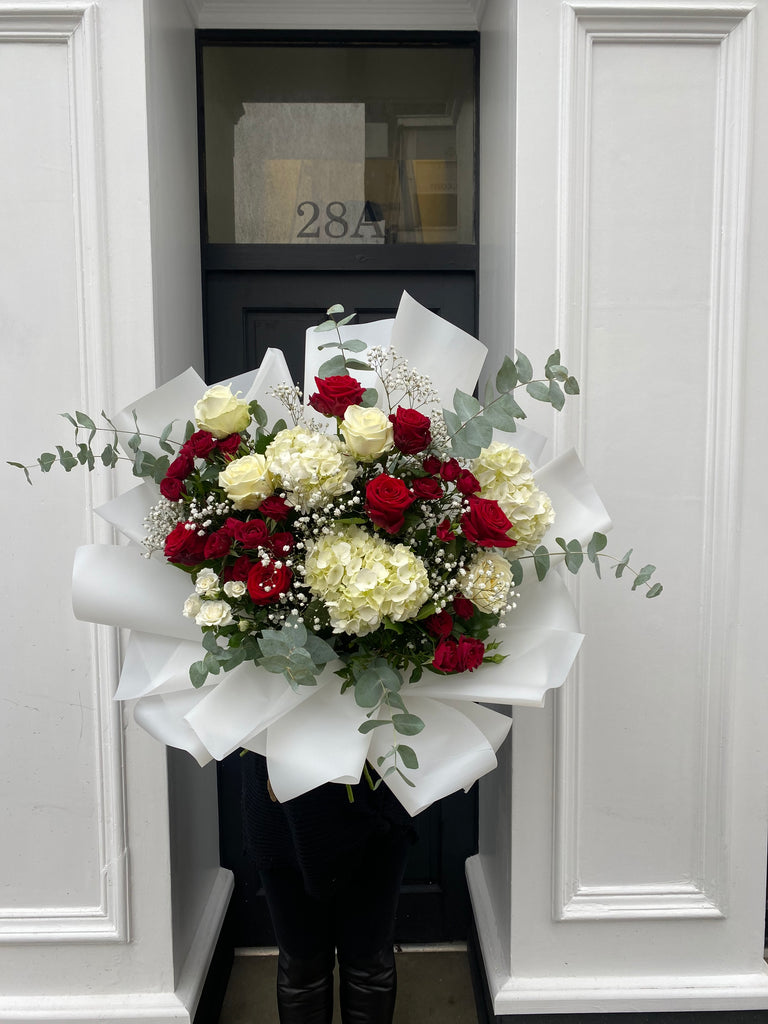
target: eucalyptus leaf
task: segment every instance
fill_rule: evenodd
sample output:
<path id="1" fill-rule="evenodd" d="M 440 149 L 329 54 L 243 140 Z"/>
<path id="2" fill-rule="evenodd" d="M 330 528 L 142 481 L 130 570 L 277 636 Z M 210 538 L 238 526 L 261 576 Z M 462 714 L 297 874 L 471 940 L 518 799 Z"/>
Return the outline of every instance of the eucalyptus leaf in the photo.
<path id="1" fill-rule="evenodd" d="M 533 551 L 534 564 L 537 576 L 540 582 L 544 579 L 550 567 L 550 556 L 548 551 L 542 544 Z"/>
<path id="2" fill-rule="evenodd" d="M 38 458 L 38 462 L 43 473 L 49 472 L 52 466 L 56 461 L 56 456 L 52 453 L 43 453 Z M 19 465 L 17 464 L 12 464 L 13 465 Z"/>
<path id="3" fill-rule="evenodd" d="M 527 393 L 533 398 L 538 401 L 549 403 L 550 401 L 550 393 L 548 384 L 540 381 L 534 381 L 527 384 L 526 389 Z"/>
<path id="4" fill-rule="evenodd" d="M 556 380 L 551 380 L 549 384 L 549 400 L 552 406 L 559 412 L 564 406 L 565 398 L 563 391 Z"/>
<path id="5" fill-rule="evenodd" d="M 517 559 L 513 559 L 510 563 L 510 567 L 512 580 L 512 585 L 516 586 L 522 583 L 524 577 L 524 573 L 522 565 Z"/>
<path id="6" fill-rule="evenodd" d="M 343 349 L 358 353 L 367 349 L 367 344 L 363 341 L 359 339 L 351 339 L 343 342 Z M 351 319 L 350 316 L 347 320 Z"/>
<path id="7" fill-rule="evenodd" d="M 511 394 L 504 394 L 486 406 L 484 412 L 484 419 L 489 422 L 495 427 L 506 432 L 516 432 L 515 420 L 527 418 L 525 412 L 515 400 Z"/>
<path id="8" fill-rule="evenodd" d="M 623 557 L 615 567 L 615 574 L 616 578 L 620 578 L 627 567 L 633 551 L 633 549 L 629 549 Z"/>
<path id="9" fill-rule="evenodd" d="M 348 375 L 346 364 L 343 355 L 338 354 L 321 364 L 318 371 L 317 376 L 322 379 L 331 376 L 344 376 Z"/>
<path id="10" fill-rule="evenodd" d="M 597 561 L 597 554 L 607 546 L 607 539 L 605 535 L 597 531 L 593 533 L 587 547 L 587 556 L 593 563 Z"/>
<path id="11" fill-rule="evenodd" d="M 519 384 L 527 384 L 533 378 L 533 371 L 531 363 L 527 356 L 517 349 L 516 353 L 515 366 Z"/>
<path id="12" fill-rule="evenodd" d="M 419 717 L 412 714 L 404 713 L 397 713 L 392 716 L 392 721 L 397 732 L 403 735 L 416 735 L 424 729 L 424 723 Z"/>
<path id="13" fill-rule="evenodd" d="M 325 332 L 336 329 L 337 325 L 335 321 L 330 318 L 314 328 L 314 331 L 320 333 Z"/>
<path id="14" fill-rule="evenodd" d="M 204 684 L 208 676 L 208 672 L 202 661 L 198 661 L 191 664 L 189 668 L 189 676 L 193 687 L 198 688 Z"/>
<path id="15" fill-rule="evenodd" d="M 387 719 L 372 719 L 364 722 L 359 726 L 358 731 L 361 733 L 366 734 L 381 726 L 390 725 L 391 721 Z"/>
<path id="16" fill-rule="evenodd" d="M 568 376 L 563 385 L 565 393 L 569 395 L 578 395 L 580 391 L 577 379 L 573 376 Z"/>
<path id="17" fill-rule="evenodd" d="M 480 402 L 472 396 L 456 388 L 453 400 L 454 409 L 459 417 L 464 421 L 468 421 L 482 412 L 482 407 Z"/>
<path id="18" fill-rule="evenodd" d="M 364 408 L 370 408 L 376 406 L 378 399 L 378 391 L 374 388 L 367 388 L 363 393 L 361 404 Z"/>
<path id="19" fill-rule="evenodd" d="M 405 783 L 411 788 L 415 788 L 415 783 L 404 774 L 400 769 L 393 766 L 393 768 Z M 389 775 L 389 769 L 387 773 Z"/>
<path id="20" fill-rule="evenodd" d="M 369 371 L 373 368 L 369 364 L 359 360 L 353 359 L 346 359 L 346 368 L 361 371 Z"/>
<path id="21" fill-rule="evenodd" d="M 353 320 L 357 314 L 355 313 L 351 313 L 340 320 L 338 323 L 339 326 L 345 326 Z"/>
<path id="22" fill-rule="evenodd" d="M 418 769 L 419 765 L 418 758 L 415 751 L 409 746 L 402 744 L 398 744 L 396 749 L 399 756 L 406 768 L 413 770 Z"/>
<path id="23" fill-rule="evenodd" d="M 374 707 L 378 705 L 381 699 L 383 691 L 383 685 L 379 674 L 376 670 L 371 668 L 362 673 L 355 683 L 355 700 L 359 707 Z"/>
<path id="24" fill-rule="evenodd" d="M 453 437 L 458 434 L 462 426 L 462 422 L 459 416 L 455 413 L 447 409 L 443 409 L 443 415 L 448 431 L 450 437 Z"/>
<path id="25" fill-rule="evenodd" d="M 345 311 L 343 305 L 336 303 L 326 310 L 326 315 L 331 316 L 337 313 L 344 313 Z"/>
<path id="26" fill-rule="evenodd" d="M 493 426 L 485 416 L 479 416 L 465 423 L 462 433 L 465 439 L 469 444 L 477 446 L 481 449 L 487 447 L 492 443 L 493 437 Z"/>
<path id="27" fill-rule="evenodd" d="M 514 389 L 518 382 L 518 375 L 517 370 L 513 361 L 509 355 L 505 355 L 504 359 L 496 376 L 496 388 L 501 393 L 508 392 Z"/>
<path id="28" fill-rule="evenodd" d="M 32 486 L 32 481 L 29 473 L 27 467 L 23 464 L 18 462 L 8 461 L 7 464 L 20 469 L 24 472 L 26 478 L 28 483 Z"/>
<path id="29" fill-rule="evenodd" d="M 646 598 L 653 598 L 657 596 L 662 592 L 663 588 L 660 583 L 656 583 L 648 589 L 646 594 Z"/>

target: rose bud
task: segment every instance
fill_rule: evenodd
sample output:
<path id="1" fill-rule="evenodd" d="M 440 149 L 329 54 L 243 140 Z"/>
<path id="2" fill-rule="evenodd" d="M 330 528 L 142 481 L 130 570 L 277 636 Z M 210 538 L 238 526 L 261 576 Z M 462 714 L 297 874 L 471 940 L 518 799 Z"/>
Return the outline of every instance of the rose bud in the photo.
<path id="1" fill-rule="evenodd" d="M 442 463 L 439 471 L 442 478 L 448 482 L 453 482 L 457 480 L 461 472 L 461 466 L 455 458 L 451 458 L 443 463 Z"/>
<path id="2" fill-rule="evenodd" d="M 160 492 L 163 497 L 170 501 L 179 501 L 186 493 L 184 486 L 183 481 L 172 477 L 165 477 L 160 484 Z"/>
<path id="3" fill-rule="evenodd" d="M 436 500 L 443 497 L 444 492 L 438 481 L 432 477 L 423 477 L 421 478 L 415 478 L 411 483 L 411 490 L 416 498 L 424 500 Z"/>
<path id="4" fill-rule="evenodd" d="M 424 471 L 430 475 L 433 475 L 438 473 L 441 467 L 441 462 L 436 456 L 431 455 L 423 460 L 422 465 Z"/>
<path id="5" fill-rule="evenodd" d="M 454 673 L 459 671 L 458 645 L 456 641 L 449 638 L 440 640 L 438 644 L 432 662 L 432 666 L 439 671 L 447 673 Z"/>
<path id="6" fill-rule="evenodd" d="M 482 665 L 485 648 L 483 642 L 476 638 L 463 635 L 459 638 L 458 649 L 459 671 L 472 671 Z"/>
<path id="7" fill-rule="evenodd" d="M 496 547 L 505 548 L 515 546 L 517 542 L 508 536 L 507 530 L 511 529 L 512 524 L 496 501 L 474 497 L 469 497 L 470 509 L 462 515 L 461 522 L 463 533 L 469 541 L 481 547 Z"/>
<path id="8" fill-rule="evenodd" d="M 235 454 L 238 450 L 242 442 L 241 434 L 237 433 L 233 433 L 222 439 L 217 442 L 217 446 L 218 450 L 225 454 Z"/>
<path id="9" fill-rule="evenodd" d="M 431 443 L 432 439 L 430 429 L 431 424 L 429 418 L 411 408 L 398 407 L 389 418 L 393 426 L 394 444 L 403 454 L 414 454 L 425 450 Z"/>
<path id="10" fill-rule="evenodd" d="M 464 469 L 460 473 L 456 481 L 456 487 L 462 494 L 467 495 L 478 493 L 481 491 L 481 484 L 474 475 L 468 470 Z"/>
<path id="11" fill-rule="evenodd" d="M 470 600 L 461 595 L 456 595 L 453 600 L 453 609 L 455 614 L 458 618 L 466 620 L 472 618 L 475 610 L 474 606 Z"/>
<path id="12" fill-rule="evenodd" d="M 171 562 L 186 565 L 195 565 L 204 561 L 205 538 L 198 535 L 195 524 L 179 523 L 166 538 L 164 549 L 165 558 Z M 188 524 L 191 528 L 187 529 Z"/>
<path id="13" fill-rule="evenodd" d="M 404 524 L 404 512 L 415 500 L 402 480 L 385 474 L 381 474 L 366 484 L 366 495 L 365 510 L 372 522 L 391 534 L 397 533 Z"/>
<path id="14" fill-rule="evenodd" d="M 199 430 L 194 432 L 181 448 L 181 452 L 193 455 L 195 457 L 206 458 L 214 448 L 216 443 L 214 437 L 209 431 L 203 430 Z"/>
<path id="15" fill-rule="evenodd" d="M 315 381 L 318 391 L 309 397 L 308 405 L 315 410 L 325 416 L 343 417 L 348 407 L 360 404 L 365 390 L 360 383 L 349 375 L 331 376 L 322 379 L 315 376 Z"/>
<path id="16" fill-rule="evenodd" d="M 453 620 L 451 615 L 446 610 L 443 610 L 430 616 L 425 620 L 425 624 L 428 631 L 439 638 L 444 638 L 450 635 L 453 628 Z"/>
<path id="17" fill-rule="evenodd" d="M 263 515 L 275 521 L 280 521 L 288 516 L 291 510 L 291 506 L 282 498 L 275 495 L 271 495 L 264 500 L 259 507 L 259 512 Z"/>

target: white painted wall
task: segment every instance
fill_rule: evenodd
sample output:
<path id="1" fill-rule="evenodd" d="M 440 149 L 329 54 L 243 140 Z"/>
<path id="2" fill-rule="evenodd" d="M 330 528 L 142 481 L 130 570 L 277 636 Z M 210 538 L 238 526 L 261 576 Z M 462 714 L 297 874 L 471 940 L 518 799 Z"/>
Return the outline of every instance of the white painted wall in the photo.
<path id="1" fill-rule="evenodd" d="M 543 407 L 534 422 L 553 433 L 555 452 L 576 443 L 617 525 L 609 544 L 620 555 L 634 544 L 638 563 L 657 562 L 666 592 L 651 604 L 620 582 L 585 579 L 574 589 L 587 638 L 575 672 L 545 713 L 516 712 L 510 763 L 484 784 L 481 855 L 470 864 L 470 881 L 497 1012 L 768 1007 L 768 974 L 762 961 L 767 813 L 766 681 L 757 643 L 765 608 L 758 581 L 744 561 L 760 544 L 753 510 L 768 500 L 755 418 L 766 354 L 761 338 L 766 313 L 760 287 L 766 264 L 764 197 L 750 185 L 765 178 L 766 33 L 764 4 L 613 4 L 520 0 L 517 6 L 515 125 L 516 204 L 514 278 L 516 344 L 541 360 L 556 346 L 583 383 L 582 395 L 555 424 Z M 512 91 L 500 44 L 511 16 L 510 4 L 489 2 L 486 9 L 483 92 Z M 481 162 L 491 180 L 506 163 L 510 134 L 485 134 Z M 488 295 L 481 276 L 481 327 L 498 338 L 508 311 Z M 485 202 L 481 229 L 486 267 L 500 227 Z M 498 832 L 488 816 L 510 806 Z"/>
<path id="2" fill-rule="evenodd" d="M 57 470 L 30 489 L 19 471 L 5 467 L 2 518 L 11 582 L 5 592 L 6 664 L 0 696 L 0 772 L 5 820 L 0 855 L 0 1020 L 190 1020 L 229 894 L 232 880 L 217 868 L 215 775 L 173 766 L 169 797 L 166 752 L 112 702 L 120 649 L 114 632 L 74 622 L 68 597 L 72 555 L 77 544 L 109 536 L 89 510 L 113 494 L 115 479 Z M 165 6 L 148 34 L 141 0 L 40 0 L 24 5 L 0 2 L 0 136 L 3 152 L 0 186 L 5 228 L 0 260 L 0 302 L 7 401 L 1 413 L 6 458 L 28 461 L 58 439 L 67 446 L 71 436 L 58 411 L 116 409 L 156 383 L 156 334 L 167 339 L 157 359 L 157 374 L 168 376 L 201 357 L 193 53 L 177 57 L 181 18 L 191 40 L 193 30 L 183 4 Z M 185 62 L 189 104 L 170 128 L 178 97 L 157 69 L 172 77 Z M 172 880 L 171 812 L 175 841 L 192 851 Z M 170 142 L 149 167 L 148 125 Z M 151 71 L 149 98 L 145 89 L 147 52 Z M 151 224 L 151 205 L 164 211 Z"/>

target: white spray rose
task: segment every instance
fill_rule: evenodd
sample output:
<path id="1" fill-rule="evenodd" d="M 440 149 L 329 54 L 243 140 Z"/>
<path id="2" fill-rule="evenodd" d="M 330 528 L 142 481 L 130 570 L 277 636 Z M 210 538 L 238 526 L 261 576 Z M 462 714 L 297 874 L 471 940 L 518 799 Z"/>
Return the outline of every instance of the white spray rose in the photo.
<path id="1" fill-rule="evenodd" d="M 228 625 L 233 621 L 230 605 L 226 601 L 220 600 L 204 600 L 199 611 L 195 618 L 195 623 L 199 626 L 211 626 L 220 627 Z"/>
<path id="2" fill-rule="evenodd" d="M 251 419 L 247 403 L 233 395 L 229 385 L 215 385 L 209 389 L 194 407 L 194 415 L 199 428 L 210 432 L 214 437 L 221 439 L 233 433 L 238 433 L 246 429 Z"/>
<path id="3" fill-rule="evenodd" d="M 360 406 L 348 406 L 341 424 L 341 431 L 350 450 L 357 458 L 366 461 L 371 461 L 394 447 L 393 428 L 386 414 L 378 408 L 364 408 Z"/>
<path id="4" fill-rule="evenodd" d="M 263 455 L 253 454 L 232 460 L 219 475 L 219 485 L 224 488 L 229 499 L 233 502 L 235 509 L 256 509 L 274 490 L 272 477 L 267 467 L 267 461 Z"/>
<path id="5" fill-rule="evenodd" d="M 212 568 L 204 568 L 196 575 L 195 589 L 198 594 L 204 597 L 214 597 L 219 595 L 219 577 Z"/>
<path id="6" fill-rule="evenodd" d="M 202 604 L 202 600 L 199 594 L 195 592 L 186 599 L 183 608 L 183 615 L 188 618 L 195 618 L 200 610 Z"/>
<path id="7" fill-rule="evenodd" d="M 247 587 L 244 581 L 229 580 L 223 586 L 224 593 L 229 597 L 235 599 L 241 598 L 247 593 Z"/>

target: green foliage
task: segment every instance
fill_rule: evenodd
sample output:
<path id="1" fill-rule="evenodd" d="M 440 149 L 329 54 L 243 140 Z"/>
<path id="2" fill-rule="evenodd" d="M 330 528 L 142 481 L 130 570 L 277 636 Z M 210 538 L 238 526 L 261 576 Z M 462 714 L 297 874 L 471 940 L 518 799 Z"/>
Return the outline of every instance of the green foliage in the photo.
<path id="1" fill-rule="evenodd" d="M 335 658 L 335 653 L 331 645 L 314 634 L 310 634 L 297 615 L 292 615 L 279 630 L 264 629 L 256 642 L 262 657 L 255 659 L 260 666 L 270 672 L 284 675 L 293 689 L 298 690 L 299 685 L 316 685 L 317 681 L 316 677 L 327 663 Z"/>
<path id="2" fill-rule="evenodd" d="M 524 387 L 532 398 L 551 405 L 557 412 L 563 408 L 566 394 L 578 394 L 578 384 L 561 363 L 560 350 L 556 350 L 546 360 L 543 379 L 533 380 L 532 362 L 521 351 L 517 352 L 515 361 L 506 355 L 493 382 L 487 381 L 484 405 L 472 396 L 458 389 L 453 397 L 453 410 L 442 410 L 451 441 L 452 454 L 459 458 L 471 459 L 477 457 L 482 449 L 492 442 L 494 428 L 510 433 L 516 432 L 516 420 L 525 418 L 525 413 L 512 394 L 518 387 Z"/>
<path id="3" fill-rule="evenodd" d="M 354 313 L 344 317 L 337 321 L 332 317 L 336 314 L 344 312 L 344 308 L 339 304 L 335 304 L 326 311 L 330 318 L 313 329 L 318 332 L 337 331 L 338 341 L 328 342 L 318 346 L 319 350 L 330 348 L 338 349 L 337 353 L 320 365 L 317 376 L 323 379 L 329 376 L 348 376 L 350 370 L 371 371 L 370 365 L 362 360 L 347 357 L 349 353 L 361 353 L 367 349 L 367 344 L 360 339 L 351 339 L 343 342 L 338 328 L 347 324 L 355 317 Z M 368 389 L 374 393 L 361 403 L 369 407 L 376 404 L 377 396 L 374 389 Z"/>

